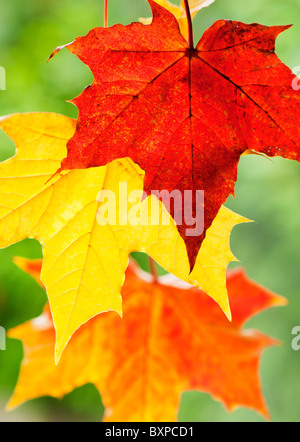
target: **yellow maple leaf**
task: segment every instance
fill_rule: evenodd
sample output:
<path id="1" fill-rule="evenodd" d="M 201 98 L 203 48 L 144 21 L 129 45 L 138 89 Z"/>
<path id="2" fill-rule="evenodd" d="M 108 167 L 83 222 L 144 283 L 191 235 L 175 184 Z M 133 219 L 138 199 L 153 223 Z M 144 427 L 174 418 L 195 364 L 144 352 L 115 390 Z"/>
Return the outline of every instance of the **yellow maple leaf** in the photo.
<path id="1" fill-rule="evenodd" d="M 153 257 L 163 268 L 204 291 L 216 301 L 230 319 L 230 310 L 226 287 L 226 268 L 229 262 L 235 259 L 229 247 L 229 238 L 233 225 L 248 221 L 222 206 L 204 241 L 194 269 L 191 275 L 185 245 L 173 221 L 164 207 L 154 196 L 141 201 L 144 173 L 128 159 L 118 160 L 105 167 L 66 171 L 56 174 L 62 160 L 66 155 L 66 143 L 75 131 L 76 121 L 56 114 L 32 113 L 3 117 L 0 121 L 0 127 L 16 142 L 17 156 L 0 164 L 0 247 L 6 247 L 25 238 L 35 238 L 42 244 L 44 258 L 41 278 L 47 290 L 56 331 L 56 359 L 57 363 L 72 334 L 91 318 L 103 312 L 112 310 L 122 314 L 122 301 L 120 293 L 130 252 L 142 251 Z M 128 194 L 139 189 L 140 209 L 143 217 L 148 217 L 148 206 L 152 204 L 166 222 L 158 225 L 132 225 L 121 223 L 118 217 L 115 224 L 99 225 L 99 211 L 103 204 L 99 202 L 99 194 L 108 189 L 118 196 L 120 182 L 126 183 Z M 128 200 L 128 213 L 136 205 Z"/>
<path id="2" fill-rule="evenodd" d="M 170 11 L 177 19 L 179 24 L 180 30 L 182 35 L 188 40 L 188 28 L 186 16 L 186 12 L 184 2 L 184 0 L 182 0 L 179 6 L 174 4 L 168 0 L 155 0 L 158 4 L 162 6 L 166 9 Z M 216 0 L 189 0 L 190 10 L 193 19 L 199 11 L 203 8 L 208 6 Z M 145 24 L 150 24 L 153 18 L 141 18 L 140 21 Z"/>

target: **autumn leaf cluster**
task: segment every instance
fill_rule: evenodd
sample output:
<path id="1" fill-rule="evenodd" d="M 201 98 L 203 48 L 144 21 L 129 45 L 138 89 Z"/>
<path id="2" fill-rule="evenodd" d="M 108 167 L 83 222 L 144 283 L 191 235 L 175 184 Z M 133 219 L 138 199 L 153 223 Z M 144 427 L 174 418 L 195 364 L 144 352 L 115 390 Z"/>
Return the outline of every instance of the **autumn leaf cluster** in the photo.
<path id="1" fill-rule="evenodd" d="M 184 1 L 178 7 L 165 0 L 148 0 L 154 18 L 126 26 L 100 27 L 64 46 L 90 68 L 95 81 L 73 101 L 79 109 L 78 121 L 52 113 L 17 114 L 1 118 L 0 127 L 16 144 L 17 154 L 0 165 L 0 247 L 6 247 L 25 238 L 36 238 L 43 246 L 43 260 L 33 262 L 17 258 L 16 263 L 35 278 L 46 290 L 49 302 L 41 316 L 10 331 L 10 337 L 23 340 L 25 354 L 18 384 L 9 405 L 13 407 L 39 396 L 61 397 L 77 387 L 91 382 L 99 389 L 107 411 L 106 419 L 118 421 L 171 421 L 176 419 L 181 392 L 196 389 L 209 393 L 229 409 L 239 406 L 252 407 L 268 418 L 268 410 L 261 391 L 259 367 L 261 351 L 278 342 L 257 331 L 244 329 L 245 322 L 255 314 L 271 306 L 284 305 L 285 300 L 252 282 L 241 269 L 226 274 L 227 265 L 235 259 L 229 245 L 230 232 L 235 225 L 249 221 L 223 206 L 229 196 L 234 194 L 240 156 L 249 152 L 300 160 L 300 92 L 291 87 L 296 76 L 275 55 L 275 40 L 287 27 L 275 27 L 221 20 L 208 29 L 195 47 L 191 43 L 191 31 Z M 165 277 L 143 273 L 130 256 L 133 251 L 143 252 L 171 274 Z M 160 193 L 164 191 L 188 194 L 189 209 L 184 209 L 184 223 L 178 223 L 179 214 L 174 204 L 167 206 Z M 108 190 L 116 196 L 117 215 L 115 222 L 102 223 L 103 196 Z M 191 17 L 214 0 L 189 0 Z M 126 200 L 124 215 L 124 197 L 120 192 L 120 183 L 125 183 L 129 192 L 136 192 L 136 201 Z M 141 223 L 122 222 L 134 206 L 138 208 Z M 189 229 L 203 222 L 203 230 L 196 236 L 190 236 Z M 153 223 L 150 207 L 158 215 L 159 223 Z M 196 199 L 200 189 L 204 194 L 204 201 Z M 52 58 L 63 46 L 53 51 Z"/>

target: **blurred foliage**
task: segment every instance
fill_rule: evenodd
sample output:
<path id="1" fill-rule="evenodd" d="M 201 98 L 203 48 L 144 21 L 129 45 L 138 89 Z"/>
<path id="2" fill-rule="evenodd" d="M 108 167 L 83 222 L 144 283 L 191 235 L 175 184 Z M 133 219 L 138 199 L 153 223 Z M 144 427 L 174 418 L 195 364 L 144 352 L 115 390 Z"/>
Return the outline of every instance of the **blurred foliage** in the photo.
<path id="1" fill-rule="evenodd" d="M 300 233 L 300 164 L 280 159 L 271 160 L 255 155 L 242 158 L 239 169 L 239 176 L 235 199 L 229 198 L 228 207 L 257 222 L 236 227 L 232 235 L 232 249 L 251 278 L 289 299 L 288 307 L 270 310 L 251 320 L 248 326 L 255 327 L 281 340 L 284 345 L 266 351 L 263 357 L 261 368 L 263 390 L 274 421 L 300 421 L 300 353 L 291 350 L 292 327 L 300 324 Z M 46 111 L 56 112 L 77 118 L 77 109 L 67 101 L 79 94 L 85 86 L 91 83 L 92 77 L 89 69 L 67 51 L 63 51 L 48 64 L 47 59 L 55 47 L 72 41 L 76 36 L 86 34 L 91 27 L 103 25 L 103 0 L 0 0 L 0 65 L 5 67 L 7 75 L 7 91 L 0 91 L 0 115 L 19 112 Z M 7 351 L 0 351 L 0 421 L 95 421 L 102 417 L 103 409 L 98 393 L 91 384 L 75 391 L 61 401 L 46 398 L 33 401 L 8 414 L 3 409 L 15 385 L 22 355 L 22 347 L 19 342 L 8 340 Z M 214 4 L 200 12 L 194 23 L 196 39 L 217 19 L 233 19 L 270 25 L 294 24 L 295 26 L 280 36 L 277 43 L 277 52 L 281 59 L 292 68 L 300 65 L 300 0 L 253 0 L 247 3 L 236 0 L 217 0 Z M 0 325 L 9 328 L 40 314 L 46 299 L 45 294 L 30 277 L 14 266 L 12 259 L 14 255 L 36 258 L 41 256 L 41 246 L 33 240 L 26 240 L 0 252 Z M 179 417 L 182 421 L 261 421 L 260 417 L 254 412 L 242 409 L 229 414 L 208 395 L 197 392 L 183 393 Z M 109 24 L 121 23 L 127 24 L 143 16 L 149 16 L 150 10 L 145 0 L 109 0 Z M 14 154 L 13 143 L 0 133 L 0 161 Z M 145 269 L 146 257 L 135 255 Z"/>

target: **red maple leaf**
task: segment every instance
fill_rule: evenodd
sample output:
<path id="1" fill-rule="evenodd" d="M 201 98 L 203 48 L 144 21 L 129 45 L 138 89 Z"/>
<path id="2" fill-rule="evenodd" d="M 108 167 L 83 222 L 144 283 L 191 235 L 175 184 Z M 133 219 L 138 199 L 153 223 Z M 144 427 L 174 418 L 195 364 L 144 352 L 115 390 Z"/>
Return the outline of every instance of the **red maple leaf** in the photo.
<path id="1" fill-rule="evenodd" d="M 230 194 L 234 193 L 239 158 L 244 151 L 250 149 L 269 155 L 300 160 L 300 91 L 293 90 L 292 83 L 295 77 L 274 53 L 276 37 L 289 26 L 268 27 L 257 24 L 245 24 L 233 21 L 218 21 L 206 31 L 196 48 L 191 47 L 180 33 L 177 21 L 173 15 L 152 0 L 148 0 L 153 12 L 153 23 L 148 26 L 138 23 L 127 26 L 117 25 L 110 28 L 96 28 L 67 46 L 70 51 L 78 56 L 93 71 L 95 82 L 73 101 L 79 107 L 79 118 L 75 135 L 68 143 L 68 156 L 62 163 L 62 169 L 83 168 L 105 165 L 118 158 L 129 157 L 145 171 L 145 191 L 149 194 L 154 190 L 179 190 L 183 196 L 185 191 L 191 191 L 186 197 L 187 205 L 184 212 L 184 219 L 178 230 L 185 241 L 192 269 L 206 231 Z M 190 229 L 195 223 L 201 224 L 202 213 L 196 203 L 196 190 L 203 190 L 205 197 L 204 231 L 198 236 L 190 236 Z M 174 203 L 168 209 L 178 224 L 179 215 Z"/>

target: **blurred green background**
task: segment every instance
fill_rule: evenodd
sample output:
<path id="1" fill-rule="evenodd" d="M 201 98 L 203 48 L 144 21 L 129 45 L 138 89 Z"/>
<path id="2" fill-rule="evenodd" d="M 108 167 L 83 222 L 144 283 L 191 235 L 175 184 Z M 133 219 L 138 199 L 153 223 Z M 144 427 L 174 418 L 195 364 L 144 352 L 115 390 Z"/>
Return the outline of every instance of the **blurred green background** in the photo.
<path id="1" fill-rule="evenodd" d="M 290 304 L 286 307 L 272 309 L 259 315 L 250 321 L 248 326 L 254 327 L 281 340 L 284 346 L 268 349 L 263 355 L 261 369 L 263 390 L 273 421 L 300 421 L 300 353 L 291 349 L 292 328 L 300 323 L 300 165 L 294 162 L 278 159 L 270 160 L 257 156 L 248 156 L 241 159 L 235 200 L 231 197 L 226 206 L 256 222 L 236 227 L 233 232 L 231 242 L 232 249 L 251 278 L 287 298 Z M 47 59 L 54 48 L 71 41 L 78 35 L 84 35 L 93 27 L 103 25 L 103 0 L 0 0 L 0 66 L 5 67 L 7 76 L 7 91 L 0 91 L 0 115 L 18 112 L 41 111 L 59 112 L 72 117 L 77 117 L 77 109 L 67 101 L 79 94 L 93 80 L 89 69 L 67 51 L 63 51 L 48 64 Z M 61 401 L 45 398 L 33 401 L 8 414 L 3 409 L 16 383 L 23 349 L 19 342 L 8 340 L 7 351 L 0 351 L 0 421 L 98 421 L 104 413 L 100 397 L 93 385 L 88 385 L 71 393 Z M 237 0 L 216 0 L 214 4 L 200 12 L 194 22 L 195 37 L 199 38 L 205 29 L 218 19 L 234 19 L 246 22 L 257 22 L 268 25 L 296 25 L 279 37 L 277 43 L 277 52 L 281 59 L 292 68 L 300 65 L 300 0 L 252 0 L 248 3 Z M 14 266 L 12 259 L 15 254 L 31 258 L 42 257 L 40 245 L 33 240 L 26 240 L 0 252 L 0 325 L 8 329 L 40 314 L 46 299 L 45 294 L 30 277 Z M 179 419 L 185 421 L 262 421 L 259 415 L 252 411 L 241 409 L 229 414 L 208 395 L 197 392 L 185 392 L 182 397 Z M 143 16 L 149 16 L 149 8 L 145 0 L 110 0 L 109 24 L 121 23 L 127 24 Z M 0 137 L 0 160 L 4 159 L 14 154 L 14 144 L 1 132 Z"/>

